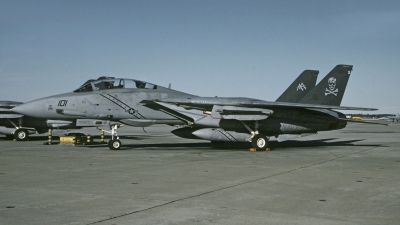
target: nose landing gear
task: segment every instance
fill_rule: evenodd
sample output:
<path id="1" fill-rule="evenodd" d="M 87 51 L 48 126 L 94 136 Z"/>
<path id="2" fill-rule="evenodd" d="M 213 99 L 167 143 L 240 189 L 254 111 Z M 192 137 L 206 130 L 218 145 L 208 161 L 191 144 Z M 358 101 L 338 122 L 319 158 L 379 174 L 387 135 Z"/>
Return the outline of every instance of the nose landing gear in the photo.
<path id="1" fill-rule="evenodd" d="M 118 140 L 109 140 L 108 143 L 109 148 L 112 150 L 116 150 L 120 149 L 121 145 L 121 142 Z"/>
<path id="2" fill-rule="evenodd" d="M 115 124 L 110 126 L 111 131 L 109 131 L 103 130 L 103 131 L 111 134 L 111 140 L 108 141 L 108 147 L 112 150 L 116 150 L 120 149 L 121 145 L 121 141 L 119 141 L 119 138 L 117 133 L 117 129 L 123 125 L 120 124 Z"/>
<path id="3" fill-rule="evenodd" d="M 20 129 L 17 129 L 14 133 L 14 139 L 17 141 L 24 141 L 28 139 L 29 134 L 27 130 L 19 128 Z"/>

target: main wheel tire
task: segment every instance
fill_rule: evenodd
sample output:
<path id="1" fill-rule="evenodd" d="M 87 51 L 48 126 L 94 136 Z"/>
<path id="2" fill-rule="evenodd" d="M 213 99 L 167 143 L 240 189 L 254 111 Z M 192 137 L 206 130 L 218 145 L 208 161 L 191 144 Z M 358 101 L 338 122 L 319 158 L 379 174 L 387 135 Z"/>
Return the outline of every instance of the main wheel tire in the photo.
<path id="1" fill-rule="evenodd" d="M 28 139 L 29 134 L 26 130 L 22 129 L 17 129 L 14 133 L 14 139 L 18 141 L 24 141 Z"/>
<path id="2" fill-rule="evenodd" d="M 108 145 L 111 150 L 116 150 L 120 149 L 121 145 L 121 142 L 118 140 L 109 140 Z"/>
<path id="3" fill-rule="evenodd" d="M 259 134 L 255 135 L 252 139 L 252 144 L 253 148 L 256 148 L 256 150 L 266 150 L 268 147 L 268 140 L 265 135 Z"/>

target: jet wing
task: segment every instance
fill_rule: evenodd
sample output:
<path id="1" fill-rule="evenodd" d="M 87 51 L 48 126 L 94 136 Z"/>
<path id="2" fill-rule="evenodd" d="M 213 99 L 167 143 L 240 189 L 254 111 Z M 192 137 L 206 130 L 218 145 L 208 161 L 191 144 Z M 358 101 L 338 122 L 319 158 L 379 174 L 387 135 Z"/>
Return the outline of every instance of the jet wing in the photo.
<path id="1" fill-rule="evenodd" d="M 272 110 L 260 108 L 254 108 L 244 107 L 225 105 L 213 105 L 204 107 L 200 105 L 198 107 L 155 101 L 146 101 L 141 101 L 148 107 L 157 110 L 161 111 L 174 117 L 190 125 L 195 123 L 200 124 L 204 123 L 211 118 L 208 117 L 210 116 L 215 119 L 232 119 L 240 121 L 247 121 L 262 120 L 268 118 L 273 112 Z"/>
<path id="2" fill-rule="evenodd" d="M 159 100 L 155 99 L 151 101 L 147 100 L 142 101 L 141 103 L 150 108 L 161 111 L 183 121 L 189 125 L 196 124 L 200 125 L 203 124 L 217 123 L 211 119 L 229 119 L 241 121 L 255 121 L 267 119 L 270 115 L 274 114 L 274 110 L 286 108 L 287 109 L 293 108 L 312 109 L 325 109 L 348 110 L 364 110 L 371 111 L 377 109 L 369 108 L 323 105 L 318 105 L 297 103 L 277 102 L 271 102 L 246 98 L 234 98 L 204 97 L 196 97 L 192 98 L 168 98 Z"/>
<path id="3" fill-rule="evenodd" d="M 277 108 L 293 108 L 316 109 L 322 109 L 345 110 L 375 111 L 379 109 L 372 108 L 354 107 L 344 106 L 324 105 L 306 104 L 300 103 L 278 102 L 272 102 L 246 98 L 230 98 L 208 97 L 197 97 L 195 98 L 168 98 L 154 101 L 165 103 L 169 103 L 184 107 L 193 107 L 206 109 L 210 111 L 214 105 L 227 106 L 233 106 L 253 108 L 260 108 L 273 110 Z"/>
<path id="4" fill-rule="evenodd" d="M 146 107 L 152 108 L 152 109 L 161 111 L 169 115 L 190 125 L 194 123 L 197 120 L 203 119 L 203 118 L 207 116 L 208 115 L 203 114 L 201 110 L 197 109 L 192 109 L 179 106 L 174 104 L 161 102 L 151 101 L 145 100 L 140 103 L 144 103 Z"/>
<path id="5" fill-rule="evenodd" d="M 189 125 L 195 124 L 201 124 L 206 121 L 210 119 L 210 114 L 213 119 L 231 119 L 241 121 L 247 121 L 262 120 L 267 119 L 269 115 L 270 115 L 274 112 L 268 109 L 258 108 L 243 107 L 228 105 L 210 105 L 205 107 L 202 105 L 197 106 L 192 104 L 191 106 L 172 103 L 171 102 L 149 101 L 146 100 L 141 102 L 146 106 L 155 110 L 159 110 L 184 122 Z"/>
<path id="6" fill-rule="evenodd" d="M 354 123 L 359 123 L 370 124 L 379 125 L 388 126 L 389 124 L 377 122 L 371 121 L 358 120 L 348 119 L 341 118 L 338 120 Z"/>

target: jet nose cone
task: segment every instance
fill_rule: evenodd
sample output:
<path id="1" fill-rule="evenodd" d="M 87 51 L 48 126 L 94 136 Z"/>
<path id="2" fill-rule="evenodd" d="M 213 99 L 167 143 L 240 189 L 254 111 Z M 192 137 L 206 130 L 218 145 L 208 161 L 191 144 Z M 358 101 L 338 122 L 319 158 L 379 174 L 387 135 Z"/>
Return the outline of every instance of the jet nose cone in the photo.
<path id="1" fill-rule="evenodd" d="M 34 103 L 36 102 L 28 102 L 15 107 L 11 109 L 11 111 L 28 116 L 36 117 L 40 117 L 43 112 L 41 111 L 39 106 Z"/>
<path id="2" fill-rule="evenodd" d="M 11 109 L 10 110 L 17 113 L 21 114 L 26 115 L 27 112 L 29 112 L 26 105 L 24 104 L 17 106 Z"/>

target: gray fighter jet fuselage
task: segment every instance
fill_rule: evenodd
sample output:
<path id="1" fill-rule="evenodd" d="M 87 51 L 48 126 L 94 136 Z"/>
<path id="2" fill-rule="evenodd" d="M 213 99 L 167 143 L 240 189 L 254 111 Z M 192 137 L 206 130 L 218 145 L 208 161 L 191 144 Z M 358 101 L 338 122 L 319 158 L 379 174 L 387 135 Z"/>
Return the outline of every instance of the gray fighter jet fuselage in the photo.
<path id="1" fill-rule="evenodd" d="M 34 117 L 52 119 L 57 120 L 82 118 L 117 121 L 126 120 L 136 121 L 141 122 L 159 120 L 167 122 L 182 124 L 180 121 L 169 115 L 159 111 L 155 111 L 143 106 L 140 102 L 146 100 L 180 97 L 193 97 L 194 95 L 187 94 L 167 88 L 140 81 L 128 79 L 102 79 L 85 83 L 83 86 L 73 92 L 56 95 L 40 99 L 22 105 L 24 114 Z M 96 89 L 98 86 L 102 87 L 106 84 L 116 83 L 115 82 L 133 83 L 138 82 L 135 87 L 117 86 L 100 88 Z M 12 110 L 19 112 L 21 105 Z M 88 89 L 83 87 L 94 85 Z"/>

